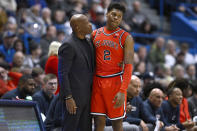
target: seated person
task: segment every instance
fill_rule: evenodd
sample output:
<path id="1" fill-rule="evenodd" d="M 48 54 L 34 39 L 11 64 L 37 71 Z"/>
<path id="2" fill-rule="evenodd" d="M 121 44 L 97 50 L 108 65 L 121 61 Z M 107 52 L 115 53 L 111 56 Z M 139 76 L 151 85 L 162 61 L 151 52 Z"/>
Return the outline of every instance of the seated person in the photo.
<path id="1" fill-rule="evenodd" d="M 189 110 L 190 115 L 192 119 L 196 122 L 197 122 L 197 82 L 195 82 L 192 88 L 193 94 L 192 96 L 187 99 L 188 100 Z M 195 120 L 194 118 L 195 116 Z"/>
<path id="2" fill-rule="evenodd" d="M 155 89 L 152 89 L 147 100 L 145 101 L 144 102 L 144 107 L 146 110 L 148 114 L 148 116 L 145 121 L 145 122 L 150 123 L 156 126 L 154 127 L 158 129 L 156 130 L 158 130 L 162 129 L 160 130 L 171 131 L 176 131 L 176 128 L 173 126 L 168 126 L 164 125 L 165 123 L 164 115 L 162 110 L 161 105 L 162 104 L 164 95 L 162 90 L 158 88 L 153 88 Z"/>
<path id="3" fill-rule="evenodd" d="M 182 97 L 182 92 L 179 88 L 173 87 L 170 90 L 169 88 L 168 95 L 168 100 L 163 101 L 162 105 L 162 109 L 164 114 L 164 118 L 167 126 L 174 125 L 175 129 L 179 130 L 179 129 L 183 130 L 184 128 L 180 122 L 180 105 L 182 101 L 183 95 Z"/>
<path id="4" fill-rule="evenodd" d="M 34 94 L 35 88 L 35 82 L 31 75 L 23 75 L 19 80 L 17 88 L 10 91 L 4 94 L 1 98 L 4 99 L 17 100 L 21 99 L 25 99 L 32 100 L 32 97 L 30 97 Z"/>
<path id="5" fill-rule="evenodd" d="M 39 107 L 41 112 L 42 113 L 46 116 L 51 102 L 54 97 L 54 95 L 57 89 L 57 79 L 56 75 L 52 74 L 48 74 L 44 77 L 43 81 L 44 79 L 44 84 L 41 90 L 36 93 L 32 96 L 34 101 L 37 101 Z"/>
<path id="6" fill-rule="evenodd" d="M 134 130 L 136 130 L 133 128 L 138 128 L 137 131 L 141 128 L 144 130 L 142 131 L 148 131 L 148 127 L 146 123 L 145 123 L 143 119 L 147 116 L 145 109 L 143 106 L 143 102 L 141 98 L 139 97 L 139 93 L 141 89 L 141 82 L 139 78 L 137 76 L 133 75 L 132 75 L 130 83 L 127 90 L 127 102 L 128 100 L 127 107 L 127 114 L 125 120 L 125 121 L 129 123 L 129 125 L 128 126 L 124 125 L 125 122 L 123 122 L 123 124 L 124 129 L 127 128 Z"/>
<path id="7" fill-rule="evenodd" d="M 169 84 L 168 88 L 172 87 L 176 87 L 181 89 L 183 96 L 182 101 L 180 105 L 180 121 L 184 128 L 186 128 L 186 130 L 193 130 L 197 128 L 197 126 L 195 126 L 195 122 L 193 122 L 191 118 L 189 113 L 189 109 L 188 102 L 186 98 L 191 95 L 189 94 L 191 93 L 189 93 L 191 89 L 190 90 L 190 85 L 187 79 L 181 78 L 177 79 L 176 79 Z"/>
<path id="8" fill-rule="evenodd" d="M 55 96 L 50 105 L 49 108 L 46 118 L 45 122 L 44 120 L 45 127 L 47 131 L 51 131 L 55 130 L 56 131 L 60 131 L 61 129 L 63 118 L 64 104 L 60 99 L 59 101 L 59 95 L 58 95 L 56 96 Z"/>

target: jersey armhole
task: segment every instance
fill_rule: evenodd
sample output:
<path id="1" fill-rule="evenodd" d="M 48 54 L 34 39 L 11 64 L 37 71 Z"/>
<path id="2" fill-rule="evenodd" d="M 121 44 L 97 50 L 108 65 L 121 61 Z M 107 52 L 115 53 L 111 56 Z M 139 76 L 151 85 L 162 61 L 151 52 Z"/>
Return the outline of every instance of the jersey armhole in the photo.
<path id="1" fill-rule="evenodd" d="M 120 37 L 120 41 L 119 39 L 120 43 L 120 45 L 123 49 L 125 42 L 126 38 L 130 35 L 128 32 L 124 31 L 124 33 L 123 31 Z"/>

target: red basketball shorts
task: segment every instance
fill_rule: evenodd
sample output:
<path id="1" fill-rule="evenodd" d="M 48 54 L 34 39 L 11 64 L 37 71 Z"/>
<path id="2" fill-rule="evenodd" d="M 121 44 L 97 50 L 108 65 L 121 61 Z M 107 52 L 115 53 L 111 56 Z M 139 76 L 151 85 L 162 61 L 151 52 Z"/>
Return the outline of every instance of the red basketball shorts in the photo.
<path id="1" fill-rule="evenodd" d="M 115 96 L 118 92 L 120 88 L 121 84 L 121 76 L 117 76 L 113 77 L 103 78 L 96 76 L 94 76 L 93 83 L 93 88 L 91 100 L 91 114 L 94 115 L 102 115 L 106 116 L 111 120 L 115 120 L 120 119 L 125 117 L 126 111 L 126 93 L 125 96 L 125 102 L 122 106 L 118 108 L 114 108 L 115 102 L 113 104 L 113 100 Z"/>

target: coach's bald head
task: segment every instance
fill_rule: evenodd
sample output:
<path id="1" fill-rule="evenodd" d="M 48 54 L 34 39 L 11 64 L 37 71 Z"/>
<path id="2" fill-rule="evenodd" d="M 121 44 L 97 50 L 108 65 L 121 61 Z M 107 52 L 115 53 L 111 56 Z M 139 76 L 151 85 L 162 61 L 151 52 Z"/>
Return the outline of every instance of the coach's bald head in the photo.
<path id="1" fill-rule="evenodd" d="M 92 31 L 92 26 L 90 22 L 88 20 L 87 16 L 86 16 L 82 14 L 76 14 L 72 16 L 70 20 L 70 24 L 74 33 L 81 39 L 84 39 L 85 37 L 85 35 L 90 34 Z"/>

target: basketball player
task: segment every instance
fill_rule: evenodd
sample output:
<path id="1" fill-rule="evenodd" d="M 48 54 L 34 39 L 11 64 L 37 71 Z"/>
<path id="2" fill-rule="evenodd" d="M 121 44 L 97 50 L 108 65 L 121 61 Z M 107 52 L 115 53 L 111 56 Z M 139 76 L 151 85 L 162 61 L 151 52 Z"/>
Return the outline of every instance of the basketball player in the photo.
<path id="1" fill-rule="evenodd" d="M 132 38 L 129 33 L 124 31 L 123 29 L 119 28 L 119 26 L 122 20 L 123 15 L 125 11 L 125 7 L 118 3 L 111 3 L 108 8 L 106 16 L 107 18 L 106 26 L 100 28 L 96 30 L 92 33 L 92 40 L 95 47 L 96 53 L 96 69 L 94 78 L 93 83 L 93 87 L 91 105 L 91 112 L 94 116 L 95 124 L 96 131 L 104 131 L 106 116 L 111 120 L 113 129 L 115 131 L 123 131 L 122 124 L 122 120 L 125 116 L 126 96 L 126 91 L 131 77 L 132 71 L 133 53 L 134 55 L 133 47 L 134 43 Z"/>

